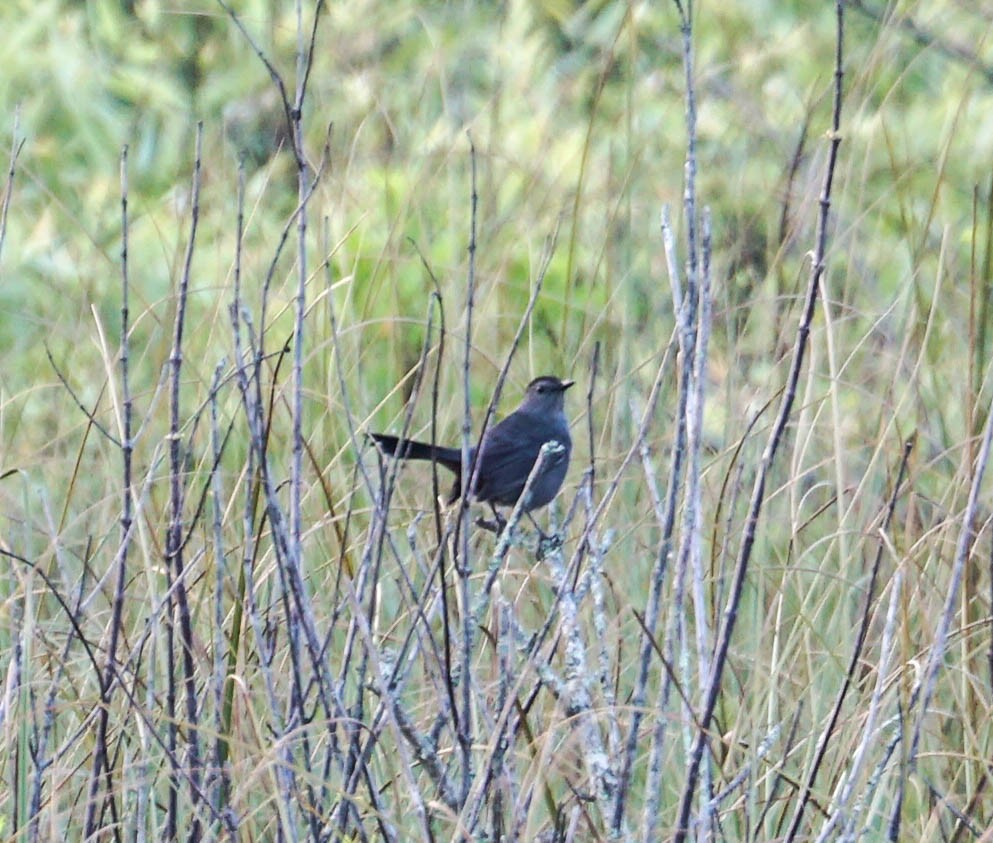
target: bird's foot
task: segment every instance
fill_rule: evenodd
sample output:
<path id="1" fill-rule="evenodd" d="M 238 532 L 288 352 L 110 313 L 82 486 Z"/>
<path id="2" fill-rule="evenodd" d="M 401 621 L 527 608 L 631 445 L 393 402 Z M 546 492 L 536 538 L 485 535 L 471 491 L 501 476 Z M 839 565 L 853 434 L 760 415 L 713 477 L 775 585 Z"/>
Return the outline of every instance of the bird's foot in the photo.
<path id="1" fill-rule="evenodd" d="M 495 517 L 493 521 L 486 519 L 482 516 L 478 516 L 474 522 L 479 528 L 499 535 L 505 529 L 507 522 L 504 518 L 497 513 L 494 513 Z"/>
<path id="2" fill-rule="evenodd" d="M 535 529 L 537 534 L 536 557 L 540 562 L 550 554 L 560 549 L 563 545 L 562 537 L 557 533 L 545 533 L 529 511 L 527 515 Z"/>
<path id="3" fill-rule="evenodd" d="M 536 551 L 536 557 L 539 562 L 545 559 L 548 555 L 557 551 L 564 545 L 561 536 L 555 533 L 547 534 L 538 529 L 538 539 Z"/>
<path id="4" fill-rule="evenodd" d="M 563 539 L 556 533 L 546 534 L 531 515 L 527 513 L 528 517 L 535 528 L 537 536 L 536 557 L 540 561 L 563 546 Z M 476 526 L 500 536 L 506 529 L 508 522 L 494 507 L 492 521 L 479 515 L 474 522 Z"/>

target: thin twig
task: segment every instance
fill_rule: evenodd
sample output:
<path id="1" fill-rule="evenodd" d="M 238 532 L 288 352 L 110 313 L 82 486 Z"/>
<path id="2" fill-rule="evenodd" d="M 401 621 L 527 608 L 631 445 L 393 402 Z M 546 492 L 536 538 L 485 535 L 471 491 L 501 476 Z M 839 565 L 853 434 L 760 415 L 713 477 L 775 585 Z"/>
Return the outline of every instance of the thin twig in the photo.
<path id="1" fill-rule="evenodd" d="M 121 276 L 122 288 L 121 311 L 121 415 L 122 491 L 121 538 L 114 563 L 117 573 L 112 608 L 106 666 L 100 684 L 101 706 L 84 825 L 85 837 L 95 833 L 98 780 L 104 767 L 104 779 L 109 799 L 113 789 L 110 766 L 106 764 L 111 693 L 122 623 L 124 595 L 127 578 L 127 561 L 132 529 L 132 463 L 134 443 L 132 437 L 132 405 L 129 374 L 129 333 L 130 329 L 129 308 L 128 237 L 129 228 L 128 207 L 128 150 L 126 145 L 122 150 L 120 160 L 121 198 Z M 46 351 L 53 366 L 58 371 L 46 344 Z"/>
<path id="2" fill-rule="evenodd" d="M 472 681 L 472 644 L 474 619 L 468 610 L 470 605 L 469 530 L 469 506 L 479 454 L 473 455 L 472 442 L 472 415 L 470 378 L 472 337 L 472 322 L 475 298 L 478 209 L 477 174 L 477 154 L 471 135 L 467 133 L 470 150 L 471 177 L 470 212 L 470 229 L 466 286 L 465 331 L 462 366 L 463 382 L 463 402 L 461 478 L 462 502 L 460 506 L 455 546 L 457 554 L 455 567 L 463 612 L 459 651 L 461 704 L 453 713 L 460 753 L 461 774 L 460 805 L 468 795 L 472 777 L 471 693 Z"/>
<path id="3" fill-rule="evenodd" d="M 201 776 L 198 719 L 198 707 L 192 621 L 188 599 L 182 550 L 184 495 L 184 461 L 181 453 L 180 378 L 183 356 L 182 347 L 190 282 L 199 220 L 200 183 L 203 125 L 198 122 L 191 199 L 191 225 L 178 292 L 170 359 L 170 426 L 169 431 L 170 519 L 166 540 L 166 563 L 175 578 L 175 591 L 179 613 L 186 710 L 186 732 L 189 749 L 189 777 L 194 808 L 198 802 Z M 178 819 L 176 815 L 175 788 L 171 788 L 169 824 L 174 834 Z M 197 835 L 200 821 L 196 816 L 191 834 Z M 174 724 L 169 731 L 174 735 L 178 724 Z M 172 628 L 170 619 L 167 628 Z"/>
<path id="4" fill-rule="evenodd" d="M 123 444 L 96 419 L 95 412 L 87 409 L 69 383 L 66 377 L 56 363 L 47 342 L 44 345 L 47 357 L 56 375 L 77 406 L 83 413 L 91 424 L 109 441 L 117 447 L 123 450 Z M 101 390 L 97 403 L 102 399 L 103 391 Z"/>
<path id="5" fill-rule="evenodd" d="M 13 125 L 11 150 L 8 167 L 7 178 L 2 206 L 0 213 L 0 258 L 2 258 L 6 235 L 8 214 L 13 192 L 17 160 L 25 142 L 24 138 L 18 139 L 20 110 L 18 106 L 15 110 Z"/>

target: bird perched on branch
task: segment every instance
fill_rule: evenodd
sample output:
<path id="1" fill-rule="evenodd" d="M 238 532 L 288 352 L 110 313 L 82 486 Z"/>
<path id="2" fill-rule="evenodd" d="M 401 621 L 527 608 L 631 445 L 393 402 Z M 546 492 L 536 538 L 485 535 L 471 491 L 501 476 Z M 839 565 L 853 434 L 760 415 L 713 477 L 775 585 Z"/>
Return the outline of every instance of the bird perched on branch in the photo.
<path id="1" fill-rule="evenodd" d="M 558 494 L 567 472 L 571 450 L 571 439 L 564 409 L 564 392 L 575 383 L 552 376 L 542 376 L 531 381 L 520 405 L 510 414 L 484 432 L 481 442 L 470 450 L 470 460 L 476 455 L 471 498 L 491 505 L 499 523 L 503 522 L 495 506 L 514 506 L 520 497 L 545 442 L 556 442 L 561 448 L 547 452 L 539 471 L 533 481 L 522 509 L 528 513 L 546 505 Z M 400 459 L 433 461 L 456 474 L 447 502 L 451 503 L 461 497 L 462 449 L 433 445 L 413 440 L 402 440 L 389 434 L 373 433 L 369 437 L 374 440 L 383 453 Z"/>

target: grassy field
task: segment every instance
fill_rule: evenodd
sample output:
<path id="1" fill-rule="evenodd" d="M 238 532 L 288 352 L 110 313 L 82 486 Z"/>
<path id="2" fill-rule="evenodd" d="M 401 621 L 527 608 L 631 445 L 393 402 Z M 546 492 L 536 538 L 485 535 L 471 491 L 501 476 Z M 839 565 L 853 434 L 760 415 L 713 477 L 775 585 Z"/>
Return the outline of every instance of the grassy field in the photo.
<path id="1" fill-rule="evenodd" d="M 0 838 L 15 840 L 993 840 L 993 550 L 988 466 L 993 318 L 993 4 L 846 1 L 842 39 L 832 3 L 481 2 L 288 2 L 14 0 L 0 9 L 0 137 L 10 151 L 0 246 L 0 548 L 0 638 L 5 681 L 0 699 Z M 431 466 L 381 464 L 363 436 L 374 429 L 457 444 L 468 419 L 476 436 L 492 400 L 497 415 L 514 407 L 531 377 L 548 373 L 577 380 L 566 401 L 575 446 L 565 490 L 536 520 L 560 541 L 540 544 L 527 518 L 499 537 L 476 526 L 477 508 L 439 506 Z"/>

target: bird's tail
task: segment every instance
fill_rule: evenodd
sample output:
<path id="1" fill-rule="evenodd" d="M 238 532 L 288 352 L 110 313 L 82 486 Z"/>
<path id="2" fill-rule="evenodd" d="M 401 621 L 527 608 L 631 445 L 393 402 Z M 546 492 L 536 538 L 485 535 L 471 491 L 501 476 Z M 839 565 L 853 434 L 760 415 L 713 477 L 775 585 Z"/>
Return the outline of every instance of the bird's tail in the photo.
<path id="1" fill-rule="evenodd" d="M 461 470 L 461 450 L 453 448 L 432 445 L 414 440 L 401 440 L 395 436 L 377 433 L 367 434 L 378 446 L 383 453 L 403 459 L 434 461 L 458 475 Z"/>

